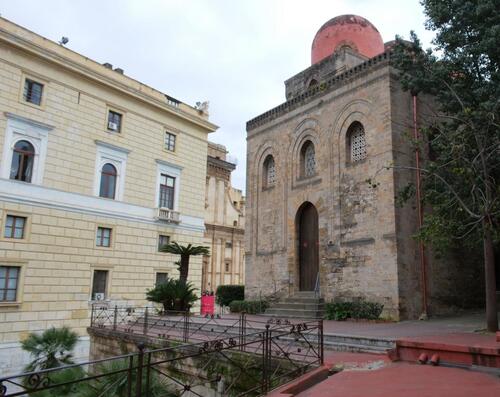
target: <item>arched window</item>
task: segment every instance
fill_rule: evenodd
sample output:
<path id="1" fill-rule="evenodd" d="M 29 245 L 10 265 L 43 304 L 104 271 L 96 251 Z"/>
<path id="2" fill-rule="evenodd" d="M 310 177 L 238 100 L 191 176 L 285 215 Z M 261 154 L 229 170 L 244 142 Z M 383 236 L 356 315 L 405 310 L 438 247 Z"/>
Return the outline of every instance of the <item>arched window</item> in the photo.
<path id="1" fill-rule="evenodd" d="M 263 173 L 263 186 L 265 187 L 269 187 L 274 185 L 276 181 L 276 174 L 275 163 L 274 159 L 272 155 L 268 155 L 265 160 L 264 162 Z"/>
<path id="2" fill-rule="evenodd" d="M 317 80 L 313 78 L 314 79 L 311 79 L 308 86 L 309 88 L 314 86 L 318 84 L 318 81 Z"/>
<path id="3" fill-rule="evenodd" d="M 348 145 L 347 150 L 347 154 L 350 162 L 357 162 L 362 160 L 366 158 L 367 154 L 366 145 L 365 132 L 364 128 L 362 124 L 356 121 L 352 123 L 348 129 L 347 134 L 347 141 Z"/>
<path id="4" fill-rule="evenodd" d="M 301 177 L 310 177 L 316 175 L 316 168 L 315 149 L 313 144 L 311 141 L 307 141 L 302 147 L 301 152 Z"/>
<path id="5" fill-rule="evenodd" d="M 99 196 L 101 197 L 114 199 L 115 197 L 116 186 L 117 178 L 117 172 L 116 167 L 109 163 L 107 163 L 102 166 L 101 174 L 100 191 Z"/>
<path id="6" fill-rule="evenodd" d="M 35 155 L 35 151 L 33 145 L 29 142 L 25 140 L 19 140 L 14 146 L 12 159 L 10 173 L 10 179 L 18 180 L 27 182 L 31 182 L 33 171 L 33 167 Z"/>

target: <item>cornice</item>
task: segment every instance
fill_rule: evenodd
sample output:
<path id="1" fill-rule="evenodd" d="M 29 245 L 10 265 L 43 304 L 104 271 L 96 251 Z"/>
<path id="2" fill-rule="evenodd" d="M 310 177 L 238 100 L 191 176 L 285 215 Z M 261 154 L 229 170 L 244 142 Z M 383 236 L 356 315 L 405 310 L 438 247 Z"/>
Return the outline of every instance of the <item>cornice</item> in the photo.
<path id="1" fill-rule="evenodd" d="M 37 44 L 23 37 L 16 35 L 0 26 L 0 40 L 6 43 L 38 56 L 48 61 L 82 75 L 94 81 L 120 91 L 124 93 L 158 108 L 180 118 L 197 125 L 211 132 L 217 130 L 218 126 L 208 121 L 190 114 L 180 109 L 172 107 L 149 95 L 107 75 L 98 72 L 80 63 Z M 119 75 L 151 89 L 155 90 L 127 76 Z M 91 60 L 75 52 L 76 55 L 91 61 Z M 95 62 L 97 67 L 97 65 L 102 66 Z"/>

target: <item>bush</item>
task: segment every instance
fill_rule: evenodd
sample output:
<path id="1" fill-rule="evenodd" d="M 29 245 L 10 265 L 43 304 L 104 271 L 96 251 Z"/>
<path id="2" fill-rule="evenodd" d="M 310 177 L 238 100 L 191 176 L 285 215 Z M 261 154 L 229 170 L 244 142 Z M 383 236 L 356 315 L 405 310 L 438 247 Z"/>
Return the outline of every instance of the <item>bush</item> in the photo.
<path id="1" fill-rule="evenodd" d="M 244 300 L 244 285 L 219 285 L 216 291 L 216 303 L 222 306 L 229 306 L 232 301 L 237 300 Z"/>
<path id="2" fill-rule="evenodd" d="M 229 304 L 230 311 L 234 313 L 245 312 L 249 314 L 256 314 L 264 312 L 269 306 L 269 303 L 266 301 L 258 301 L 260 300 L 255 301 L 247 300 L 249 301 L 241 300 L 234 300 Z"/>
<path id="3" fill-rule="evenodd" d="M 383 309 L 383 305 L 375 302 L 368 302 L 364 300 L 357 300 L 359 301 L 343 302 L 337 302 L 327 303 L 325 306 L 325 319 L 341 321 L 348 318 L 359 319 L 366 319 L 375 320 L 379 318 Z"/>
<path id="4" fill-rule="evenodd" d="M 190 282 L 185 283 L 178 279 L 170 279 L 163 283 L 159 284 L 153 289 L 147 291 L 146 296 L 147 300 L 150 301 L 162 304 L 165 311 L 184 311 L 189 310 L 193 303 L 198 300 L 198 296 L 194 293 L 195 289 Z"/>

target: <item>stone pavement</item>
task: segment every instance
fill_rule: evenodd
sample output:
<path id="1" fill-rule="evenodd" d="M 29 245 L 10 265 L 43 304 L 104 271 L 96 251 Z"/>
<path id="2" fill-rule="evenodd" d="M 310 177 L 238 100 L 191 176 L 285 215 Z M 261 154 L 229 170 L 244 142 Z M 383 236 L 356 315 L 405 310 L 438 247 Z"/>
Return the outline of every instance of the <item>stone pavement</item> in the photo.
<path id="1" fill-rule="evenodd" d="M 327 366 L 344 370 L 331 376 L 322 382 L 296 395 L 296 397 L 369 397 L 442 397 L 451 396 L 455 397 L 494 396 L 500 396 L 500 378 L 491 374 L 469 371 L 462 369 L 412 364 L 400 362 L 391 363 L 387 357 L 376 355 L 357 353 L 327 352 L 325 359 Z"/>

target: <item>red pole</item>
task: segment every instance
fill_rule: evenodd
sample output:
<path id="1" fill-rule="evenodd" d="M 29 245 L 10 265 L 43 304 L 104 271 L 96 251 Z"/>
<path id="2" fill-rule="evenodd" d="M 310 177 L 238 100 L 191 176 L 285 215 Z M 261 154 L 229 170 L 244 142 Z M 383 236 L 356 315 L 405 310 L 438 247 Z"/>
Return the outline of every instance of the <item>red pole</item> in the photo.
<path id="1" fill-rule="evenodd" d="M 424 243 L 420 240 L 419 243 L 419 250 L 421 273 L 422 306 L 423 306 L 422 317 L 427 317 L 427 287 L 426 264 L 426 260 Z M 420 230 L 423 223 L 423 214 L 421 194 L 421 183 L 420 160 L 420 152 L 417 145 L 415 150 L 416 170 L 416 193 L 418 217 L 418 226 Z M 419 136 L 417 122 L 417 96 L 413 94 L 413 113 L 414 135 L 414 140 L 418 146 Z"/>

